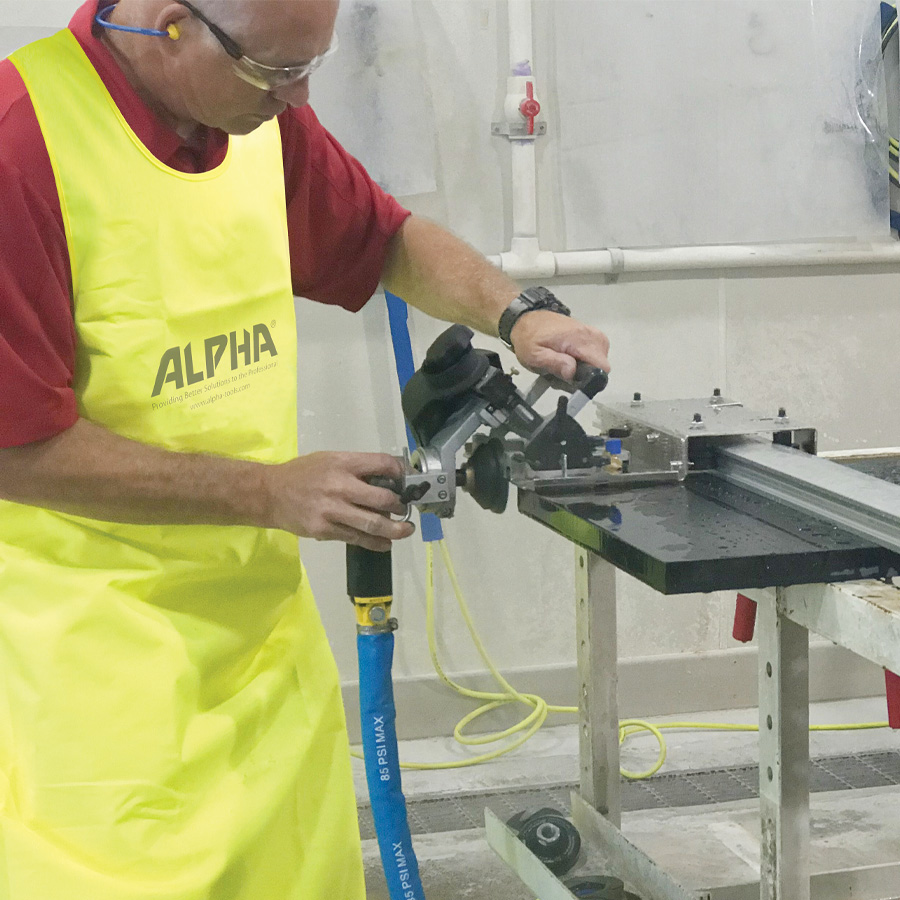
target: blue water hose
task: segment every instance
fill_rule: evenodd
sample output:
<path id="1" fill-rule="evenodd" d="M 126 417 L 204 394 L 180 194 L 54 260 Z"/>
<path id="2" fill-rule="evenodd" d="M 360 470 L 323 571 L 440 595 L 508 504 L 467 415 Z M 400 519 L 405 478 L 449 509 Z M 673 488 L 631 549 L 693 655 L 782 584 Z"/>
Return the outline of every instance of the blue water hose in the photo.
<path id="1" fill-rule="evenodd" d="M 401 393 L 415 372 L 415 368 L 408 325 L 408 305 L 399 297 L 387 291 L 385 295 L 394 356 L 399 385 Z M 420 517 L 420 532 L 425 543 L 443 540 L 443 530 L 439 518 L 432 513 L 422 513 Z M 406 428 L 408 445 L 410 452 L 416 450 L 416 443 L 408 424 Z"/>
<path id="2" fill-rule="evenodd" d="M 425 900 L 410 833 L 405 798 L 402 791 L 395 721 L 396 717 L 391 672 L 395 635 L 388 631 L 374 634 L 359 633 L 357 639 L 360 676 L 360 709 L 365 765 L 372 812 L 384 871 L 391 900 Z"/>
<path id="3" fill-rule="evenodd" d="M 359 627 L 357 639 L 360 686 L 359 690 L 362 739 L 369 796 L 381 858 L 391 900 L 425 900 L 410 834 L 405 798 L 403 794 L 396 731 L 396 714 L 391 673 L 394 647 L 394 633 L 386 624 L 383 628 Z M 352 598 L 389 597 L 392 593 L 390 553 L 382 554 L 347 545 L 348 592 Z M 408 325 L 408 307 L 401 298 L 386 291 L 386 300 L 396 368 L 401 392 L 415 370 Z M 442 540 L 443 535 L 440 519 L 431 514 L 423 514 L 420 519 L 422 539 L 426 541 Z M 407 425 L 407 441 L 411 451 L 415 449 L 415 441 Z"/>

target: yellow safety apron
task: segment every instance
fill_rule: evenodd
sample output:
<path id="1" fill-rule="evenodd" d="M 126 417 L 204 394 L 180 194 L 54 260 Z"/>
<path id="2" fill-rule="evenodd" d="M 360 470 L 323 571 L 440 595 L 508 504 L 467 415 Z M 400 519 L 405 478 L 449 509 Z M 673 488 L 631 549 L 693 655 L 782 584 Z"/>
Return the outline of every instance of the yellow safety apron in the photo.
<path id="1" fill-rule="evenodd" d="M 246 527 L 120 525 L 4 502 L 0 507 L 0 900 L 361 900 L 365 893 L 346 733 L 335 665 L 291 534 Z M 289 268 L 281 143 L 276 121 L 230 143 L 226 160 L 214 171 L 190 176 L 170 169 L 153 157 L 130 129 L 71 33 L 65 31 L 18 51 L 12 59 L 25 80 L 49 151 L 59 191 L 71 261 L 78 346 L 75 387 L 81 416 L 126 437 L 165 448 L 275 463 L 296 455 L 296 332 Z"/>

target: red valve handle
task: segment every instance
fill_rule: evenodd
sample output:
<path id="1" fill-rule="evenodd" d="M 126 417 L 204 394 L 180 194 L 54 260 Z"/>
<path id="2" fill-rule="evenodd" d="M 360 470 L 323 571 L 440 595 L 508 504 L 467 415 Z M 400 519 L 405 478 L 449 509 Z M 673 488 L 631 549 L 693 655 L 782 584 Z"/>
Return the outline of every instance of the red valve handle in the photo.
<path id="1" fill-rule="evenodd" d="M 900 676 L 886 669 L 885 672 L 886 690 L 889 724 L 892 729 L 900 729 Z"/>
<path id="2" fill-rule="evenodd" d="M 738 593 L 736 603 L 733 631 L 733 636 L 735 640 L 746 643 L 752 640 L 754 635 L 757 611 L 757 606 L 756 602 L 742 594 Z"/>
<path id="3" fill-rule="evenodd" d="M 523 117 L 527 119 L 527 133 L 531 136 L 534 132 L 534 122 L 535 118 L 540 112 L 541 108 L 539 103 L 534 97 L 534 91 L 533 82 L 526 82 L 526 99 L 522 100 L 519 107 L 519 110 Z"/>

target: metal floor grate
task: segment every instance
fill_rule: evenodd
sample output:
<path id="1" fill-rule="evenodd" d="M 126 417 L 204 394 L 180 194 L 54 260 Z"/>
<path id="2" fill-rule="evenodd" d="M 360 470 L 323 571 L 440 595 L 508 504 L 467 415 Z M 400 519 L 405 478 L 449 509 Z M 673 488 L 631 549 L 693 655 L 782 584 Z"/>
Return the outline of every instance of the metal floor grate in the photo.
<path id="1" fill-rule="evenodd" d="M 477 792 L 419 798 L 407 802 L 411 834 L 427 834 L 484 827 L 484 807 L 489 807 L 504 821 L 521 810 L 551 807 L 569 814 L 569 793 L 577 787 L 575 783 L 553 783 L 526 789 L 517 788 L 504 791 Z M 642 781 L 622 780 L 622 811 L 697 806 L 758 798 L 758 769 L 755 764 L 710 770 L 681 772 L 657 775 Z M 900 750 L 863 753 L 811 759 L 810 791 L 820 792 L 900 785 Z M 362 839 L 370 839 L 376 837 L 369 804 L 359 805 L 359 820 Z"/>

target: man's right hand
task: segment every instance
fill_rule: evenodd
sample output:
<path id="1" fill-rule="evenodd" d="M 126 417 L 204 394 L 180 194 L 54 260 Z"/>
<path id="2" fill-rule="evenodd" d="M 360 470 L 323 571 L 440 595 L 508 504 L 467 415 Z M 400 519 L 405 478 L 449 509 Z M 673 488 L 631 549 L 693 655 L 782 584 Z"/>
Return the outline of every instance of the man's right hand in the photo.
<path id="1" fill-rule="evenodd" d="M 407 511 L 394 491 L 367 483 L 374 475 L 400 480 L 404 472 L 402 461 L 390 455 L 369 453 L 317 452 L 267 469 L 265 477 L 271 506 L 267 517 L 271 526 L 318 540 L 339 540 L 377 551 L 389 551 L 392 541 L 409 537 L 415 529 L 412 523 L 391 520 L 391 514 L 402 516 Z"/>
<path id="2" fill-rule="evenodd" d="M 403 465 L 399 459 L 385 454 L 319 452 L 276 465 L 206 455 L 175 452 L 126 439 L 81 418 L 70 428 L 49 439 L 24 446 L 0 449 L 0 498 L 102 520 L 135 524 L 188 524 L 243 525 L 283 529 L 301 536 L 324 540 L 341 540 L 381 552 L 390 548 L 391 541 L 411 536 L 414 525 L 391 520 L 390 514 L 403 515 L 406 510 L 393 491 L 367 483 L 374 476 L 402 479 Z"/>

